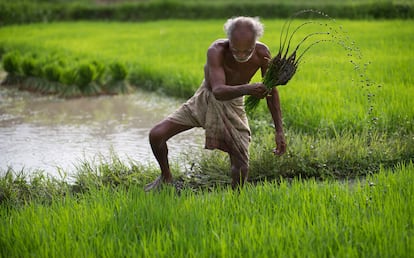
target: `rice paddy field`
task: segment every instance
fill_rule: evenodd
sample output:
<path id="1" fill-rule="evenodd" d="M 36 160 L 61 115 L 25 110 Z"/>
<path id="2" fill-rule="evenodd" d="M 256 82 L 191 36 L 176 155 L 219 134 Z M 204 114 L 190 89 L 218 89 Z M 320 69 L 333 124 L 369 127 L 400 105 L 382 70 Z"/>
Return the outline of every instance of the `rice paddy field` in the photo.
<path id="1" fill-rule="evenodd" d="M 290 181 L 283 180 L 277 184 L 269 182 L 247 187 L 238 192 L 225 188 L 216 188 L 212 191 L 195 193 L 186 189 L 178 196 L 173 188 L 166 188 L 159 192 L 147 193 L 135 185 L 130 188 L 119 187 L 115 189 L 108 187 L 90 189 L 87 194 L 57 198 L 47 203 L 31 202 L 19 208 L 4 207 L 0 208 L 0 257 L 7 257 L 211 257 L 410 257 L 414 250 L 413 225 L 414 166 L 397 166 L 394 171 L 382 169 L 375 175 L 351 182 L 303 180 L 297 179 Z"/>
<path id="2" fill-rule="evenodd" d="M 250 185 L 235 193 L 226 187 L 229 181 L 227 157 L 216 152 L 191 153 L 184 161 L 192 165 L 185 171 L 173 163 L 174 176 L 181 179 L 184 186 L 180 193 L 168 187 L 156 193 L 144 193 L 142 187 L 158 174 L 156 167 L 120 163 L 117 159 L 101 164 L 81 163 L 74 185 L 37 175 L 31 178 L 16 174 L 10 168 L 1 179 L 0 240 L 0 257 L 53 256 L 76 257 L 80 256 L 121 257 L 409 257 L 413 252 L 413 201 L 414 109 L 412 105 L 414 80 L 413 76 L 414 24 L 413 20 L 393 20 L 359 21 L 321 19 L 300 29 L 291 40 L 294 47 L 304 36 L 316 31 L 330 31 L 328 36 L 318 35 L 314 40 L 327 40 L 313 46 L 305 55 L 297 73 L 287 86 L 279 87 L 288 152 L 280 158 L 272 155 L 274 131 L 264 103 L 253 113 L 249 113 L 253 136 L 251 150 Z M 223 20 L 196 21 L 171 20 L 139 23 L 99 22 L 67 22 L 0 27 L 0 46 L 3 56 L 14 55 L 20 66 L 30 59 L 36 68 L 51 63 L 64 73 L 82 65 L 99 63 L 108 68 L 115 62 L 126 68 L 125 81 L 132 87 L 140 87 L 185 100 L 197 89 L 203 77 L 206 50 L 213 40 L 225 36 L 222 30 Z M 274 54 L 278 51 L 281 30 L 285 20 L 264 20 L 265 34 L 261 41 L 267 44 Z M 43 72 L 29 76 L 17 68 L 15 76 L 27 88 L 38 79 L 44 83 Z M 59 87 L 67 87 L 60 83 L 53 83 L 54 94 L 59 94 Z M 83 86 L 96 87 L 98 80 Z M 292 28 L 305 21 L 295 20 Z M 257 74 L 254 81 L 262 80 Z"/>
<path id="3" fill-rule="evenodd" d="M 338 21 L 334 22 L 322 20 L 320 24 L 306 26 L 295 34 L 293 46 L 310 32 L 330 31 L 326 25 L 338 30 L 336 42 L 323 42 L 316 45 L 307 52 L 297 74 L 287 87 L 280 87 L 286 127 L 302 131 L 312 131 L 329 126 L 334 126 L 337 130 L 350 129 L 360 130 L 367 114 L 368 105 L 374 105 L 373 111 L 378 118 L 378 129 L 385 132 L 398 130 L 412 131 L 413 110 L 410 101 L 414 94 L 411 89 L 413 81 L 412 73 L 413 21 Z M 31 56 L 40 66 L 51 61 L 64 63 L 63 68 L 97 60 L 106 63 L 117 61 L 127 65 L 129 72 L 129 80 L 138 87 L 143 87 L 187 99 L 198 87 L 203 77 L 203 66 L 205 62 L 205 51 L 214 39 L 224 36 L 221 21 L 165 21 L 141 23 L 81 22 L 25 25 L 4 27 L 0 29 L 0 44 L 3 52 L 18 51 L 24 56 Z M 279 47 L 280 34 L 284 21 L 280 20 L 265 20 L 266 32 L 262 40 L 276 53 Z M 367 96 L 367 92 L 376 95 L 370 100 Z M 337 43 L 340 41 L 344 44 L 345 48 Z M 299 20 L 296 25 L 303 23 Z M 258 75 L 255 80 L 260 81 Z"/>

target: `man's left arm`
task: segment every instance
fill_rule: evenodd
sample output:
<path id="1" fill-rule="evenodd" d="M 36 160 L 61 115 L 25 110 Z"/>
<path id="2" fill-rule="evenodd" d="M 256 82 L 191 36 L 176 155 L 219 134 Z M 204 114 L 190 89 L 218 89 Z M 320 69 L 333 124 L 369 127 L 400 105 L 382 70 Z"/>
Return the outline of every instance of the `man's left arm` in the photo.
<path id="1" fill-rule="evenodd" d="M 286 151 L 286 143 L 284 135 L 282 119 L 282 115 L 280 102 L 279 95 L 277 88 L 273 87 L 270 93 L 266 98 L 268 108 L 270 112 L 274 123 L 275 129 L 275 137 L 276 147 L 273 152 L 277 155 L 283 155 Z M 261 67 L 262 78 L 264 76 L 268 67 L 268 60 L 270 60 L 270 52 L 265 53 L 265 61 Z"/>
<path id="2" fill-rule="evenodd" d="M 269 96 L 268 95 L 266 99 L 267 101 L 267 105 L 273 119 L 275 128 L 275 137 L 276 147 L 273 152 L 277 155 L 281 155 L 285 153 L 286 151 L 286 143 L 284 135 L 282 119 L 282 114 L 280 105 L 280 101 L 278 91 L 276 87 L 273 87 L 271 92 Z"/>

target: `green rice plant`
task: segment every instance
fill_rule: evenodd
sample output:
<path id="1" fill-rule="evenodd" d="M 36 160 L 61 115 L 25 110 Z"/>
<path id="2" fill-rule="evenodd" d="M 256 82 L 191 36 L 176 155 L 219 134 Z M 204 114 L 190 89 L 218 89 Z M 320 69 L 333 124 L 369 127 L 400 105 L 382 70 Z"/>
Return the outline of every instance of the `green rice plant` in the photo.
<path id="1" fill-rule="evenodd" d="M 47 57 L 38 54 L 34 52 L 35 53 L 27 53 L 22 59 L 21 63 L 23 74 L 23 80 L 21 84 L 22 88 L 27 90 L 34 91 L 46 94 L 52 93 L 56 93 L 56 87 L 55 83 L 48 81 L 46 76 L 44 73 L 44 66 L 50 62 Z"/>
<path id="2" fill-rule="evenodd" d="M 128 73 L 127 67 L 123 64 L 119 62 L 113 62 L 109 64 L 109 79 L 106 86 L 107 91 L 111 93 L 127 93 L 131 91 L 131 90 L 126 80 Z"/>
<path id="3" fill-rule="evenodd" d="M 94 81 L 97 77 L 97 73 L 94 65 L 87 62 L 83 62 L 71 68 L 67 68 L 63 74 L 63 81 L 65 85 L 66 83 L 65 90 L 63 96 L 91 95 L 96 95 L 100 90 L 98 85 Z"/>
<path id="4" fill-rule="evenodd" d="M 141 67 L 137 66 L 134 66 L 131 71 L 129 76 L 130 82 L 134 85 L 139 85 L 139 87 L 145 89 L 145 90 L 154 91 L 161 90 L 159 89 L 159 85 L 163 85 L 163 78 L 161 78 L 159 73 L 155 71 L 153 71 L 150 67 L 146 66 Z"/>
<path id="5" fill-rule="evenodd" d="M 127 75 L 127 69 L 125 65 L 119 62 L 114 62 L 109 65 L 110 76 L 112 81 L 122 81 L 126 79 Z"/>
<path id="6" fill-rule="evenodd" d="M 21 84 L 22 80 L 22 74 L 21 63 L 22 57 L 19 51 L 12 51 L 5 54 L 2 59 L 2 65 L 3 69 L 7 72 L 7 75 L 1 83 L 3 85 L 17 85 Z"/>
<path id="7" fill-rule="evenodd" d="M 68 59 L 68 57 L 63 57 L 58 54 L 51 54 L 50 59 L 55 61 L 59 67 L 63 68 L 62 69 L 70 65 L 70 63 Z"/>
<path id="8" fill-rule="evenodd" d="M 62 87 L 62 86 L 59 82 L 62 75 L 62 68 L 55 62 L 47 64 L 43 66 L 43 74 L 45 79 L 44 81 L 45 91 L 49 93 L 59 93 Z"/>
<path id="9" fill-rule="evenodd" d="M 96 71 L 94 66 L 88 63 L 81 63 L 77 69 L 77 71 L 76 84 L 79 86 L 82 91 L 86 91 L 87 86 L 96 78 Z"/>
<path id="10" fill-rule="evenodd" d="M 63 90 L 61 92 L 61 96 L 66 97 L 72 97 L 81 96 L 82 92 L 76 84 L 77 80 L 77 68 L 75 67 L 68 66 L 62 70 L 62 73 L 60 77 L 60 82 L 65 86 L 63 86 Z"/>
<path id="11" fill-rule="evenodd" d="M 20 53 L 16 51 L 12 51 L 5 54 L 2 59 L 2 63 L 4 70 L 10 74 L 11 75 L 16 75 L 20 73 L 20 67 L 21 57 Z"/>
<path id="12" fill-rule="evenodd" d="M 107 70 L 105 63 L 95 60 L 94 60 L 90 63 L 94 66 L 96 74 L 95 80 L 99 85 L 103 85 L 104 84 L 105 76 L 106 68 Z"/>
<path id="13" fill-rule="evenodd" d="M 44 76 L 45 74 L 46 79 L 52 82 L 59 82 L 60 78 L 62 74 L 62 68 L 60 67 L 55 63 L 51 63 L 44 66 L 43 71 Z"/>
<path id="14" fill-rule="evenodd" d="M 76 83 L 76 71 L 75 67 L 67 67 L 62 70 L 62 73 L 60 77 L 60 81 L 62 84 L 69 85 L 75 85 Z"/>
<path id="15" fill-rule="evenodd" d="M 36 74 L 37 63 L 35 59 L 33 57 L 29 56 L 26 56 L 22 59 L 21 64 L 22 70 L 24 75 L 28 77 L 35 76 Z"/>

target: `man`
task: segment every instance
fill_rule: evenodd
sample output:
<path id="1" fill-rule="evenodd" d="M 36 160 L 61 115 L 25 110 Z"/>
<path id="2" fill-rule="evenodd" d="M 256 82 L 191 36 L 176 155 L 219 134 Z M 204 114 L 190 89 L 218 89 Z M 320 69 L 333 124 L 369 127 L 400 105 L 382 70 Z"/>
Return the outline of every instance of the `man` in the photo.
<path id="1" fill-rule="evenodd" d="M 257 40 L 263 35 L 263 25 L 257 18 L 245 17 L 237 17 L 228 20 L 224 25 L 224 29 L 227 35 L 228 39 L 219 39 L 213 42 L 207 51 L 207 61 L 204 68 L 204 81 L 193 97 L 183 104 L 179 109 L 155 126 L 150 132 L 149 138 L 153 153 L 159 164 L 161 171 L 161 176 L 145 187 L 147 191 L 158 187 L 164 183 L 169 183 L 173 180 L 168 161 L 168 155 L 167 140 L 177 134 L 195 127 L 204 127 L 206 136 L 205 145 L 206 149 L 219 149 L 229 154 L 231 166 L 232 188 L 243 185 L 248 176 L 250 132 L 246 114 L 244 109 L 243 96 L 250 95 L 260 98 L 266 97 L 268 108 L 274 121 L 276 147 L 273 152 L 277 155 L 282 155 L 286 150 L 286 145 L 284 137 L 279 97 L 276 86 L 270 91 L 261 83 L 250 83 L 251 79 L 260 68 L 262 77 L 266 72 L 271 55 L 267 46 Z"/>

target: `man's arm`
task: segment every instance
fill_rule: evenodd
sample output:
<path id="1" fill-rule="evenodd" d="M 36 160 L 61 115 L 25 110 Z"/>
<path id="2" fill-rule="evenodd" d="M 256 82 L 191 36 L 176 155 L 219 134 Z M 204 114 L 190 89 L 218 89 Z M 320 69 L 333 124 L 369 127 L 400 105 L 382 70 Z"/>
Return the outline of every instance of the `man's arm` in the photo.
<path id="1" fill-rule="evenodd" d="M 211 86 L 212 91 L 214 95 L 217 100 L 230 100 L 241 96 L 248 95 L 252 95 L 259 98 L 263 98 L 266 94 L 266 90 L 265 86 L 261 83 L 244 84 L 235 86 L 226 85 L 226 79 L 224 70 L 223 65 L 223 57 L 220 51 L 217 46 L 213 46 L 208 49 L 207 56 L 207 74 L 209 82 Z"/>
<path id="2" fill-rule="evenodd" d="M 280 102 L 278 91 L 276 87 L 275 86 L 272 90 L 270 95 L 266 98 L 267 102 L 267 105 L 273 119 L 275 127 L 276 133 L 283 133 L 282 115 L 281 111 Z"/>
<path id="3" fill-rule="evenodd" d="M 276 146 L 277 146 L 274 152 L 277 155 L 281 155 L 285 153 L 286 149 L 286 144 L 284 136 L 282 118 L 282 114 L 280 105 L 280 101 L 278 91 L 276 87 L 273 87 L 270 95 L 266 98 L 267 101 L 267 105 L 273 119 L 275 128 L 275 136 Z"/>

